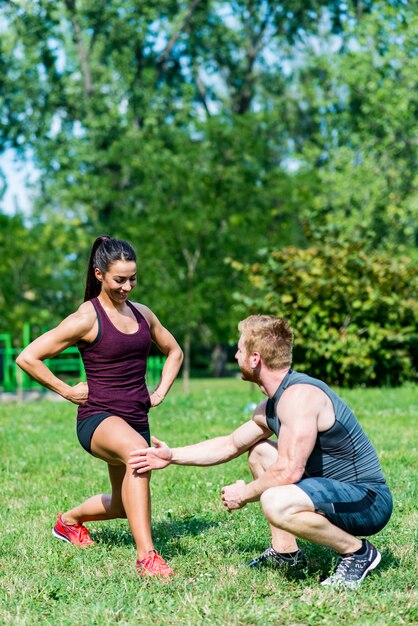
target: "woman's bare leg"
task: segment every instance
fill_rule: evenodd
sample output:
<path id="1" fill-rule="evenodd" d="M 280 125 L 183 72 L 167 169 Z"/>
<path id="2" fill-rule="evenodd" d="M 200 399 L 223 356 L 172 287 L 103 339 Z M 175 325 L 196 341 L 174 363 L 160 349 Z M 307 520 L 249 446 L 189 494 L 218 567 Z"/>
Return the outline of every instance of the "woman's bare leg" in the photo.
<path id="1" fill-rule="evenodd" d="M 124 465 L 108 465 L 109 476 L 111 483 L 111 494 L 101 494 L 93 496 L 74 508 L 62 514 L 62 519 L 65 524 L 72 524 L 83 523 L 89 521 L 98 521 L 119 518 L 125 518 L 126 514 L 123 506 L 121 493 L 122 485 L 126 470 Z"/>
<path id="2" fill-rule="evenodd" d="M 137 475 L 128 465 L 129 453 L 133 450 L 143 447 L 148 447 L 147 441 L 119 417 L 111 416 L 102 421 L 94 432 L 91 443 L 91 449 L 94 455 L 100 458 L 108 463 L 112 484 L 112 494 L 103 494 L 94 496 L 63 515 L 63 523 L 79 523 L 83 521 L 109 519 L 116 517 L 127 517 L 137 548 L 138 559 L 142 560 L 147 552 L 154 549 L 151 533 L 151 512 L 149 482 L 150 474 Z"/>

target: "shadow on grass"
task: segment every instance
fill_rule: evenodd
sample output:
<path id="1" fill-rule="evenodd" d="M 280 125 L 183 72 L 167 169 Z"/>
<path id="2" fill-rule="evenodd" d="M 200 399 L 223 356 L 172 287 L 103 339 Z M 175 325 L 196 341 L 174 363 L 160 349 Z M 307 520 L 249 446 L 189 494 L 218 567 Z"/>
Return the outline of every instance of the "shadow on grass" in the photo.
<path id="1" fill-rule="evenodd" d="M 323 580 L 333 573 L 339 560 L 338 555 L 331 549 L 299 540 L 299 547 L 303 550 L 308 562 L 308 567 L 302 571 L 298 571 L 288 567 L 282 571 L 286 572 L 286 576 L 292 579 L 298 579 L 307 576 L 316 576 Z M 260 540 L 248 542 L 237 542 L 236 546 L 236 550 L 247 557 L 248 561 L 255 557 L 259 556 L 268 546 Z M 393 568 L 398 568 L 400 563 L 398 559 L 390 552 L 386 551 L 381 551 L 382 559 L 372 576 Z M 226 549 L 225 554 L 230 551 Z"/>
<path id="2" fill-rule="evenodd" d="M 152 527 L 153 538 L 157 549 L 164 547 L 164 553 L 173 555 L 179 552 L 183 552 L 177 544 L 177 540 L 187 536 L 196 536 L 208 529 L 219 525 L 220 521 L 196 516 L 190 516 L 180 519 L 170 519 L 166 521 L 153 522 Z M 92 532 L 92 539 L 99 544 L 107 544 L 115 546 L 130 546 L 135 544 L 127 522 L 126 523 L 126 529 L 107 527 L 102 527 Z"/>
<path id="3" fill-rule="evenodd" d="M 193 515 L 179 519 L 171 518 L 167 520 L 154 522 L 152 526 L 153 537 L 156 549 L 164 553 L 165 558 L 171 558 L 177 555 L 184 555 L 188 552 L 181 543 L 181 538 L 189 536 L 197 536 L 212 528 L 220 526 L 222 521 L 218 519 Z M 287 578 L 295 580 L 313 576 L 322 580 L 326 578 L 334 571 L 338 561 L 338 555 L 332 550 L 322 546 L 303 541 L 299 541 L 299 546 L 304 552 L 308 562 L 308 567 L 304 570 L 300 571 L 287 568 L 283 572 Z M 99 544 L 118 546 L 134 546 L 134 541 L 127 522 L 126 529 L 107 527 L 99 528 L 92 533 L 92 538 Z M 233 551 L 244 557 L 244 561 L 249 561 L 263 552 L 267 546 L 264 539 L 251 537 L 246 541 L 238 540 L 233 545 Z M 390 568 L 398 569 L 400 562 L 390 551 L 382 551 L 382 559 L 373 577 Z M 217 544 L 217 552 L 223 552 L 226 558 L 231 557 L 231 544 L 223 545 L 220 540 Z"/>
<path id="4" fill-rule="evenodd" d="M 391 568 L 398 569 L 400 566 L 400 562 L 398 558 L 394 556 L 392 552 L 386 551 L 382 551 L 382 559 L 377 569 L 384 571 Z"/>
<path id="5" fill-rule="evenodd" d="M 324 578 L 329 576 L 334 570 L 339 560 L 338 554 L 332 550 L 316 545 L 311 544 L 307 557 L 309 564 L 309 571 L 316 572 L 323 576 Z M 382 572 L 392 568 L 397 568 L 399 565 L 399 561 L 394 557 L 392 553 L 386 550 L 382 550 L 381 553 L 382 557 L 381 561 L 372 575 L 375 576 Z"/>

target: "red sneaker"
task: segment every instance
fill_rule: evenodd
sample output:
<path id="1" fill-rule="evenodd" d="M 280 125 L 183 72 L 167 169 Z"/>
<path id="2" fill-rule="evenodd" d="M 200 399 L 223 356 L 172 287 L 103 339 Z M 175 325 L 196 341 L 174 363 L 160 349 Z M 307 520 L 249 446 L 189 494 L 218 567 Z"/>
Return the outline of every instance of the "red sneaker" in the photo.
<path id="1" fill-rule="evenodd" d="M 59 514 L 58 519 L 53 529 L 53 535 L 57 538 L 68 542 L 79 547 L 84 547 L 95 544 L 91 538 L 90 538 L 88 529 L 82 524 L 69 525 L 64 523 L 62 519 L 62 514 Z"/>
<path id="2" fill-rule="evenodd" d="M 167 578 L 175 574 L 174 572 L 156 550 L 150 550 L 141 561 L 137 560 L 136 563 L 136 568 L 139 575 L 143 577 L 148 576 L 160 576 L 164 578 Z"/>

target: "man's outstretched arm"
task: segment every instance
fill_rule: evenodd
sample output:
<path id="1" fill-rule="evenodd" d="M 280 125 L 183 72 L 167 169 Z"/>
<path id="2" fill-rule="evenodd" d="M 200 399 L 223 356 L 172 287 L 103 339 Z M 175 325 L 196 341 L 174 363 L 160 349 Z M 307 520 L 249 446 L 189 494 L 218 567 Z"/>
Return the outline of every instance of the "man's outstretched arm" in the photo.
<path id="1" fill-rule="evenodd" d="M 170 449 L 165 443 L 153 437 L 152 438 L 155 447 L 137 450 L 131 453 L 130 466 L 139 473 L 144 473 L 154 469 L 161 469 L 170 464 L 182 465 L 205 466 L 217 465 L 228 461 L 242 454 L 258 441 L 271 436 L 272 432 L 258 420 L 250 420 L 228 435 L 211 439 L 187 446 Z M 265 407 L 265 400 L 259 405 Z"/>
<path id="2" fill-rule="evenodd" d="M 239 509 L 249 502 L 257 501 L 263 492 L 271 487 L 294 484 L 302 478 L 307 461 L 314 447 L 318 431 L 318 394 L 307 385 L 294 385 L 287 390 L 281 402 L 280 429 L 278 440 L 278 458 L 258 479 L 246 484 L 242 480 L 222 488 L 222 499 L 225 506 L 228 510 Z"/>

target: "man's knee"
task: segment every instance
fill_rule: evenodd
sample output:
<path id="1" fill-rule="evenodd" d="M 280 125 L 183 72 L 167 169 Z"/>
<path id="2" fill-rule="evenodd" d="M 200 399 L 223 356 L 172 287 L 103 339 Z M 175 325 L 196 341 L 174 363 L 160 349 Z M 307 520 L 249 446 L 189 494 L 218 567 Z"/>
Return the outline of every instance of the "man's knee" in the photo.
<path id="1" fill-rule="evenodd" d="M 257 443 L 248 450 L 248 461 L 250 465 L 255 463 L 259 463 L 263 457 L 262 452 L 262 448 L 260 451 L 260 447 L 264 442 L 265 444 L 265 440 L 262 441 Z"/>
<path id="2" fill-rule="evenodd" d="M 265 516 L 268 521 L 275 525 L 288 524 L 294 515 L 303 511 L 313 510 L 304 493 L 294 485 L 284 485 L 286 486 L 273 487 L 268 489 L 261 495 L 260 502 Z"/>
<path id="3" fill-rule="evenodd" d="M 258 442 L 248 450 L 248 462 L 251 469 L 254 469 L 261 466 L 264 470 L 268 468 L 274 461 L 277 456 L 277 451 L 275 445 L 271 442 L 267 440 L 263 440 Z"/>
<path id="4" fill-rule="evenodd" d="M 272 487 L 263 492 L 260 498 L 260 503 L 264 514 L 267 520 L 271 523 L 277 524 L 281 520 L 286 509 L 286 504 L 280 496 L 281 491 L 281 487 Z"/>

